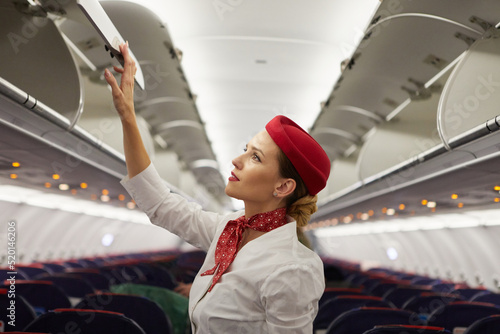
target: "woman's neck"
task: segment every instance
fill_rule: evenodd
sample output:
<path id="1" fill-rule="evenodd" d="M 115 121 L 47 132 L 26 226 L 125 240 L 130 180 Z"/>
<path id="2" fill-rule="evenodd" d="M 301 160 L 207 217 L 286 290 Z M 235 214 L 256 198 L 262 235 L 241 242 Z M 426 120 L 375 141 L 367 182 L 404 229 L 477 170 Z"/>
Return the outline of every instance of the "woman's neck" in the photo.
<path id="1" fill-rule="evenodd" d="M 258 203 L 261 205 L 256 205 L 252 203 L 245 202 L 245 218 L 248 219 L 256 214 L 268 212 L 281 208 L 285 207 L 285 205 L 284 201 L 273 201 L 263 205 L 262 203 Z"/>

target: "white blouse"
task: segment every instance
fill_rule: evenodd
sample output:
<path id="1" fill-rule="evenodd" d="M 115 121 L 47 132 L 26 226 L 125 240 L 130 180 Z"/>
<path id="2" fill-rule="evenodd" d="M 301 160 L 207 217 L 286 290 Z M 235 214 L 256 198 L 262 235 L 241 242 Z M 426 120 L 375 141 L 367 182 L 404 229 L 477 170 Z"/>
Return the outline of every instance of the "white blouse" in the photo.
<path id="1" fill-rule="evenodd" d="M 152 223 L 162 227 L 177 235 L 189 243 L 206 251 L 207 255 L 201 269 L 194 280 L 189 297 L 189 311 L 193 333 L 312 333 L 312 324 L 318 310 L 318 301 L 323 293 L 325 287 L 322 261 L 317 255 L 299 242 L 296 233 L 296 223 L 288 215 L 289 223 L 271 231 L 249 242 L 240 249 L 233 262 L 215 285 L 211 292 L 206 292 L 211 284 L 213 275 L 201 276 L 199 274 L 215 266 L 215 248 L 219 237 L 228 221 L 244 215 L 242 211 L 225 215 L 203 211 L 199 205 L 189 202 L 179 195 L 171 193 L 152 165 L 131 179 L 125 177 L 121 182 L 139 206 L 149 217 Z"/>

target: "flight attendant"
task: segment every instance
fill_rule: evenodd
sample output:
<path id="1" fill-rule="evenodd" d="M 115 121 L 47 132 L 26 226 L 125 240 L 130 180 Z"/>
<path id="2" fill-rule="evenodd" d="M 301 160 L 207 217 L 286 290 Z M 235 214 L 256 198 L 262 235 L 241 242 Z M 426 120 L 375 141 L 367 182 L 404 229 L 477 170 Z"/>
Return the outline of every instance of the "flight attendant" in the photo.
<path id="1" fill-rule="evenodd" d="M 200 206 L 170 192 L 154 168 L 145 149 L 137 126 L 133 98 L 135 64 L 129 55 L 127 43 L 119 46 L 125 61 L 123 69 L 114 67 L 122 76 L 120 86 L 109 70 L 105 69 L 105 77 L 112 90 L 113 100 L 122 122 L 125 154 L 128 174 L 122 182 L 137 204 L 149 217 L 151 222 L 176 234 L 191 244 L 208 252 L 206 258 L 192 285 L 189 298 L 189 312 L 193 333 L 312 333 L 312 324 L 318 310 L 318 301 L 325 288 L 322 262 L 317 255 L 297 240 L 297 228 L 306 225 L 311 214 L 316 211 L 316 194 L 325 186 L 330 170 L 330 162 L 325 152 L 313 138 L 291 120 L 283 116 L 274 117 L 264 129 L 251 139 L 243 153 L 232 161 L 234 167 L 225 190 L 227 195 L 242 200 L 245 205 L 245 210 L 225 215 L 203 211 Z"/>

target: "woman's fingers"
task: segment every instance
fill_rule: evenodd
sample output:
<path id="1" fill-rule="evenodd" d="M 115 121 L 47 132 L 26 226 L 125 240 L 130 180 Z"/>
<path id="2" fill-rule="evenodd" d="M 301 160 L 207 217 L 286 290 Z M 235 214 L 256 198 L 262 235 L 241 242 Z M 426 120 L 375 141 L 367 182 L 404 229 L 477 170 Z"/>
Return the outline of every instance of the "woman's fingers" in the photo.
<path id="1" fill-rule="evenodd" d="M 120 44 L 120 50 L 124 58 L 124 68 L 113 67 L 116 72 L 121 74 L 121 81 L 119 85 L 113 74 L 107 69 L 105 69 L 105 78 L 112 90 L 112 95 L 114 104 L 122 120 L 135 117 L 134 106 L 134 76 L 136 69 L 134 60 L 130 56 L 128 52 L 128 44 Z"/>
<path id="2" fill-rule="evenodd" d="M 128 45 L 128 41 L 124 44 L 120 45 L 121 50 L 124 60 L 124 69 L 127 74 L 133 77 L 135 75 L 136 69 L 136 65 L 134 61 L 130 55 Z"/>
<path id="3" fill-rule="evenodd" d="M 129 53 L 128 46 L 128 42 L 120 45 L 120 50 L 124 59 L 124 67 L 122 72 L 121 85 L 122 91 L 126 94 L 133 94 L 134 81 L 134 77 L 136 70 L 135 62 L 132 58 Z"/>
<path id="4" fill-rule="evenodd" d="M 124 71 L 124 69 L 116 66 L 113 66 L 114 71 L 118 73 L 123 73 Z"/>
<path id="5" fill-rule="evenodd" d="M 109 85 L 110 85 L 113 92 L 113 93 L 118 90 L 120 90 L 120 88 L 115 78 L 112 74 L 108 69 L 105 69 L 105 79 Z"/>

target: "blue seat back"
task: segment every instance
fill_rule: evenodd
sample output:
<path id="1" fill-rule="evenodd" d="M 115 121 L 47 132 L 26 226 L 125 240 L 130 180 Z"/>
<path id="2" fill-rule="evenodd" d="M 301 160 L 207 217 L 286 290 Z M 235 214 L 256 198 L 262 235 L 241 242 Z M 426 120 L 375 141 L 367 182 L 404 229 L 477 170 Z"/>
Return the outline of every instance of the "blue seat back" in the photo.
<path id="1" fill-rule="evenodd" d="M 487 316 L 500 314 L 500 309 L 492 304 L 472 302 L 453 302 L 437 309 L 432 313 L 430 315 L 428 319 L 428 325 L 433 326 L 444 327 L 452 332 L 455 327 L 467 327 L 476 321 Z"/>
<path id="2" fill-rule="evenodd" d="M 339 316 L 344 312 L 364 306 L 369 307 L 381 307 L 390 308 L 392 305 L 384 301 L 379 297 L 369 296 L 347 295 L 342 295 L 330 300 L 329 300 L 320 306 L 316 317 L 313 324 L 314 330 L 325 329 Z"/>
<path id="3" fill-rule="evenodd" d="M 491 292 L 485 289 L 467 288 L 462 288 L 460 289 L 456 289 L 451 292 L 453 294 L 457 294 L 461 296 L 466 300 L 470 300 L 477 295 L 481 295 L 485 293 L 489 293 Z"/>
<path id="4" fill-rule="evenodd" d="M 72 307 L 68 297 L 60 287 L 56 286 L 53 282 L 47 281 L 16 281 L 16 295 L 21 296 L 34 308 L 37 314 L 46 313 L 44 312 L 58 308 L 65 308 Z M 4 286 L 4 288 L 8 288 L 8 286 Z"/>
<path id="5" fill-rule="evenodd" d="M 362 334 L 378 325 L 397 324 L 403 324 L 408 325 L 418 323 L 418 315 L 409 311 L 387 308 L 378 308 L 362 307 L 344 313 L 335 319 L 326 330 L 326 334 Z"/>
<path id="6" fill-rule="evenodd" d="M 403 309 L 415 312 L 421 315 L 427 316 L 440 307 L 449 303 L 463 300 L 462 296 L 456 295 L 447 294 L 429 293 L 423 293 L 423 294 L 410 298 L 402 307 Z"/>
<path id="7" fill-rule="evenodd" d="M 47 270 L 42 268 L 29 266 L 17 266 L 16 269 L 21 271 L 28 276 L 28 279 L 34 279 L 36 275 L 47 274 L 50 272 Z"/>
<path id="8" fill-rule="evenodd" d="M 25 331 L 41 332 L 62 333 L 72 332 L 82 334 L 107 334 L 111 333 L 130 334 L 146 334 L 143 329 L 132 320 L 119 313 L 106 311 L 71 309 L 57 309 L 44 314 L 37 318 L 26 327 Z"/>
<path id="9" fill-rule="evenodd" d="M 468 327 L 464 334 L 496 334 L 500 333 L 500 315 L 493 315 L 478 320 Z"/>
<path id="10" fill-rule="evenodd" d="M 168 334 L 173 333 L 171 323 L 167 316 L 159 305 L 155 302 L 147 298 L 141 296 L 133 295 L 110 293 L 97 294 L 88 295 L 74 308 L 78 309 L 90 309 L 111 311 L 121 313 L 133 320 L 148 334 Z"/>
<path id="11" fill-rule="evenodd" d="M 385 325 L 381 326 L 377 326 L 373 329 L 372 329 L 363 334 L 451 334 L 451 332 L 441 327 L 418 326 L 410 325 Z"/>
<path id="12" fill-rule="evenodd" d="M 103 274 L 102 274 L 96 269 L 75 269 L 69 272 L 66 272 L 67 275 L 78 277 L 81 277 L 87 280 L 95 289 L 102 290 L 109 290 L 110 284 L 110 279 Z"/>
<path id="13" fill-rule="evenodd" d="M 83 298 L 87 294 L 95 293 L 95 289 L 89 281 L 82 277 L 63 273 L 64 274 L 42 275 L 36 278 L 46 281 L 50 281 L 61 288 L 68 297 Z"/>
<path id="14" fill-rule="evenodd" d="M 22 296 L 9 294 L 7 289 L 0 289 L 0 309 L 2 310 L 0 313 L 0 319 L 3 323 L 3 331 L 7 332 L 20 331 L 36 318 L 36 313 L 32 307 Z"/>
<path id="15" fill-rule="evenodd" d="M 365 295 L 360 288 L 326 288 L 322 296 L 319 301 L 319 306 L 320 306 L 327 301 L 335 298 L 342 295 Z"/>
<path id="16" fill-rule="evenodd" d="M 499 307 L 500 307 L 500 294 L 494 293 L 488 293 L 484 294 L 477 295 L 470 301 L 478 302 L 482 302 L 491 303 Z"/>
<path id="17" fill-rule="evenodd" d="M 397 308 L 401 308 L 410 298 L 420 295 L 423 292 L 429 292 L 430 290 L 423 289 L 414 287 L 404 287 L 400 286 L 390 290 L 384 294 L 383 299 L 387 301 L 392 302 Z"/>

